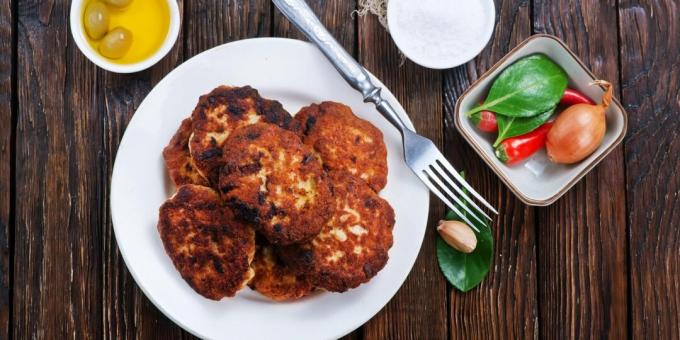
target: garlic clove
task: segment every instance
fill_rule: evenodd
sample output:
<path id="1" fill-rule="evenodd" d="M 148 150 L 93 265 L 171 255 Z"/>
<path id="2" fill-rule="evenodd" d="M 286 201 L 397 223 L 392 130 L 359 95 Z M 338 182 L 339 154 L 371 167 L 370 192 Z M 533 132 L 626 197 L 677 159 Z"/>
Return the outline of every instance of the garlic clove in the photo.
<path id="1" fill-rule="evenodd" d="M 449 245 L 460 252 L 467 253 L 471 253 L 476 248 L 477 240 L 475 233 L 469 226 L 462 222 L 458 221 L 440 221 L 437 229 L 443 240 Z"/>

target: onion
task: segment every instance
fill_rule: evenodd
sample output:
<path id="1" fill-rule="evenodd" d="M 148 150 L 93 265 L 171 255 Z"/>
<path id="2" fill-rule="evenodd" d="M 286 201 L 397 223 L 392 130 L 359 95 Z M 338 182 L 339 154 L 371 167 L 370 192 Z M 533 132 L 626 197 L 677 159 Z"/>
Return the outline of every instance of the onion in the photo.
<path id="1" fill-rule="evenodd" d="M 551 161 L 562 164 L 572 164 L 580 161 L 587 157 L 595 151 L 601 143 L 606 130 L 606 125 L 605 112 L 612 99 L 613 91 L 613 87 L 608 81 L 598 80 L 592 84 L 604 86 L 606 91 L 600 104 L 593 105 L 587 104 L 577 104 L 569 107 L 559 115 L 548 134 L 546 143 L 547 153 Z"/>

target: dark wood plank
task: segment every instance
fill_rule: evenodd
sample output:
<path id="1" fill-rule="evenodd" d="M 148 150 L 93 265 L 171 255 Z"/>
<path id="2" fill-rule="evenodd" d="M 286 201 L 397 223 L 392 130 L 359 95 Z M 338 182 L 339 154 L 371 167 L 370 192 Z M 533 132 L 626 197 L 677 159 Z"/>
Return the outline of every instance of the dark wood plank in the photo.
<path id="1" fill-rule="evenodd" d="M 644 1 L 622 0 L 619 4 L 619 15 L 621 62 L 622 98 L 629 115 L 629 129 L 625 143 L 626 175 L 628 210 L 631 297 L 630 302 L 631 317 L 630 328 L 632 337 L 654 339 L 680 339 L 680 219 L 680 134 L 680 35 L 680 8 L 677 1 Z"/>
<path id="2" fill-rule="evenodd" d="M 69 3 L 56 1 L 24 1 L 18 4 L 18 63 L 17 68 L 18 118 L 16 137 L 16 205 L 14 301 L 13 334 L 15 338 L 87 338 L 101 333 L 102 321 L 101 290 L 101 237 L 103 189 L 101 185 L 107 181 L 100 172 L 98 153 L 101 148 L 102 134 L 100 117 L 93 99 L 96 95 L 95 67 L 82 56 L 73 43 L 69 43 L 68 21 Z"/>
<path id="3" fill-rule="evenodd" d="M 431 200 L 429 219 L 425 238 L 418 258 L 408 278 L 399 291 L 386 307 L 364 326 L 364 339 L 444 339 L 447 335 L 446 281 L 440 274 L 435 253 L 435 232 L 434 225 L 444 214 L 443 205 L 433 196 Z M 401 58 L 389 35 L 374 16 L 370 15 L 358 19 L 358 36 L 359 60 L 367 69 L 375 74 L 395 95 L 409 114 L 418 132 L 430 138 L 439 146 L 443 145 L 442 126 L 443 122 L 441 72 L 425 69 L 408 62 L 401 66 Z"/>
<path id="4" fill-rule="evenodd" d="M 624 339 L 627 335 L 627 298 L 625 177 L 622 147 L 619 147 L 560 200 L 548 208 L 540 209 L 538 215 L 539 264 L 538 271 L 539 278 L 540 324 L 541 336 L 547 338 L 597 338 Z M 619 75 L 618 70 L 617 21 L 615 0 L 584 0 L 578 1 L 556 0 L 535 0 L 534 5 L 534 30 L 538 33 L 550 33 L 562 38 L 596 75 L 618 86 Z"/>
<path id="5" fill-rule="evenodd" d="M 212 47 L 232 41 L 247 38 L 266 36 L 270 35 L 271 25 L 271 3 L 267 0 L 198 0 L 196 1 L 187 1 L 186 6 L 184 26 L 186 35 L 185 39 L 186 43 L 184 53 L 186 59 Z"/>
<path id="6" fill-rule="evenodd" d="M 356 7 L 356 0 L 308 0 L 307 3 L 319 18 L 324 25 L 350 54 L 356 57 L 356 19 L 353 13 Z M 278 36 L 306 40 L 303 34 L 298 31 L 276 8 L 274 12 L 273 36 Z"/>
<path id="7" fill-rule="evenodd" d="M 13 224 L 11 218 L 13 206 L 11 202 L 12 198 L 12 184 L 13 164 L 12 143 L 14 124 L 14 93 L 12 73 L 15 61 L 13 57 L 14 45 L 13 1 L 9 0 L 0 1 L 0 123 L 0 173 L 0 339 L 9 339 L 9 327 L 12 304 L 10 288 L 12 280 L 11 265 L 11 239 Z"/>
<path id="8" fill-rule="evenodd" d="M 492 226 L 496 243 L 494 261 L 489 274 L 479 287 L 463 295 L 451 287 L 449 298 L 450 304 L 451 339 L 483 339 L 496 338 L 529 339 L 538 336 L 538 320 L 535 223 L 534 209 L 527 207 L 516 198 L 487 166 L 456 130 L 454 123 L 454 108 L 456 100 L 469 85 L 494 64 L 512 48 L 529 36 L 531 31 L 529 3 L 525 1 L 496 1 L 497 19 L 495 31 L 492 39 L 480 55 L 473 61 L 445 73 L 444 87 L 446 122 L 445 146 L 446 155 L 458 169 L 465 170 L 470 183 L 500 211 Z"/>
<path id="9" fill-rule="evenodd" d="M 349 53 L 356 57 L 356 19 L 352 14 L 356 6 L 356 1 L 352 0 L 307 0 L 308 4 L 319 18 L 324 25 L 343 46 Z M 298 31 L 277 9 L 274 9 L 273 18 L 272 36 L 292 38 L 306 40 L 303 34 Z M 362 330 L 361 327 L 342 338 L 343 340 L 360 339 Z"/>
<path id="10" fill-rule="evenodd" d="M 169 72 L 183 61 L 184 36 L 181 32 L 176 44 L 166 57 L 150 69 L 132 75 L 119 75 L 98 69 L 100 92 L 103 99 L 99 103 L 100 118 L 103 122 L 104 142 L 102 160 L 107 166 L 102 167 L 106 180 L 102 185 L 107 189 L 103 206 L 99 209 L 105 212 L 106 227 L 102 236 L 103 250 L 103 293 L 104 301 L 103 330 L 105 338 L 116 339 L 149 338 L 172 339 L 180 339 L 192 336 L 162 314 L 146 297 L 136 284 L 126 268 L 117 246 L 109 214 L 109 181 L 119 143 L 128 124 L 138 106 L 153 87 L 157 83 Z M 183 14 L 183 1 L 177 1 Z"/>
<path id="11" fill-rule="evenodd" d="M 108 211 L 109 207 L 108 202 L 109 193 L 107 189 L 106 204 L 102 208 L 106 213 L 106 228 L 103 235 L 104 253 L 103 273 L 104 285 L 104 336 L 109 339 L 158 337 L 165 339 L 180 339 L 186 333 L 155 308 L 135 283 L 128 271 L 119 252 Z M 169 55 L 150 70 L 139 73 L 134 77 L 110 74 L 100 70 L 102 76 L 104 99 L 103 117 L 105 134 L 104 139 L 104 150 L 105 154 L 102 158 L 108 166 L 102 170 L 110 177 L 118 146 L 127 125 L 137 107 L 155 84 L 181 60 L 181 49 L 175 46 Z"/>

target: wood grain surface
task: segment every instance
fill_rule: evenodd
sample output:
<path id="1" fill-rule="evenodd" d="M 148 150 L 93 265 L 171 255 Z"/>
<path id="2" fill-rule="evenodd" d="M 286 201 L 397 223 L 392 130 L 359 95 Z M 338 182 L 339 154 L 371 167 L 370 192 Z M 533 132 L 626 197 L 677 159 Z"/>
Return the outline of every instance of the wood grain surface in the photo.
<path id="1" fill-rule="evenodd" d="M 419 132 L 433 139 L 457 168 L 465 171 L 470 182 L 502 212 L 492 225 L 496 244 L 493 266 L 484 283 L 464 295 L 452 288 L 440 274 L 435 254 L 435 224 L 444 214 L 444 206 L 432 197 L 428 228 L 420 255 L 405 284 L 385 308 L 347 339 L 432 339 L 627 338 L 680 339 L 680 157 L 680 4 L 674 0 L 496 0 L 496 27 L 491 41 L 477 58 L 451 70 L 428 70 L 403 59 L 388 34 L 373 16 L 356 17 L 357 0 L 307 0 L 315 11 L 347 50 L 388 86 L 406 109 Z M 238 39 L 267 36 L 303 38 L 267 0 L 179 0 L 183 20 L 180 38 L 168 56 L 149 70 L 128 75 L 116 75 L 97 68 L 78 51 L 68 29 L 70 1 L 40 0 L 0 0 L 0 338 L 37 338 L 180 339 L 193 338 L 156 309 L 137 286 L 124 265 L 115 240 L 109 210 L 110 177 L 118 145 L 135 110 L 154 85 L 179 64 L 206 49 Z M 629 113 L 629 129 L 625 142 L 560 200 L 548 208 L 526 207 L 510 192 L 458 134 L 453 124 L 455 102 L 463 91 L 512 48 L 533 33 L 550 33 L 562 38 L 598 76 L 615 84 L 617 95 Z"/>
<path id="2" fill-rule="evenodd" d="M 452 288 L 449 289 L 451 339 L 490 338 L 530 339 L 538 336 L 535 217 L 534 209 L 524 206 L 501 182 L 460 135 L 454 131 L 454 107 L 459 95 L 473 82 L 517 44 L 530 36 L 531 28 L 529 3 L 525 1 L 495 1 L 500 20 L 496 25 L 492 39 L 482 53 L 470 63 L 446 72 L 444 86 L 446 119 L 445 150 L 447 156 L 457 168 L 465 170 L 470 183 L 493 205 L 499 208 L 500 214 L 491 227 L 494 233 L 495 249 L 493 265 L 488 276 L 478 289 L 462 294 Z"/>
<path id="3" fill-rule="evenodd" d="M 13 136 L 15 93 L 14 75 L 15 47 L 13 5 L 12 1 L 0 2 L 0 105 L 0 145 L 0 339 L 5 339 L 9 337 L 10 325 L 10 317 L 12 310 L 11 290 L 12 284 L 12 260 L 13 222 L 10 218 L 13 207 Z"/>
<path id="4" fill-rule="evenodd" d="M 630 333 L 633 338 L 680 339 L 680 209 L 680 124 L 680 4 L 676 1 L 626 1 L 619 2 L 619 33 L 621 57 L 621 76 L 622 100 L 629 114 L 629 129 L 625 143 L 625 160 L 629 237 L 630 307 Z"/>
<path id="5" fill-rule="evenodd" d="M 68 21 L 69 4 L 55 1 L 26 1 L 18 4 L 17 113 L 16 138 L 16 205 L 15 214 L 13 334 L 16 338 L 53 337 L 68 337 L 85 338 L 102 333 L 101 275 L 101 230 L 105 184 L 107 179 L 99 170 L 98 154 L 103 140 L 101 122 L 94 100 L 97 96 L 94 76 L 96 68 L 69 44 Z"/>
<path id="6" fill-rule="evenodd" d="M 200 0 L 196 1 L 186 1 L 186 8 L 184 18 L 184 58 L 187 59 L 207 49 L 229 42 L 241 39 L 258 37 L 270 35 L 271 27 L 271 3 L 267 0 Z"/>

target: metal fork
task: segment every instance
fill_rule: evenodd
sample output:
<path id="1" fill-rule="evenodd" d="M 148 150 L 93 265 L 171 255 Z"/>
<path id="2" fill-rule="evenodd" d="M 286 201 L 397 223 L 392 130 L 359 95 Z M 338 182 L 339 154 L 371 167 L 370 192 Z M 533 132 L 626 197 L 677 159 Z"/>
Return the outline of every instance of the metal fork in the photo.
<path id="1" fill-rule="evenodd" d="M 431 140 L 419 135 L 405 125 L 391 105 L 381 97 L 380 89 L 373 84 L 364 68 L 355 61 L 341 46 L 327 30 L 308 6 L 304 0 L 272 0 L 277 7 L 289 20 L 317 46 L 350 85 L 362 94 L 364 101 L 373 103 L 378 111 L 393 125 L 401 132 L 403 141 L 405 162 L 426 186 L 446 204 L 449 208 L 455 212 L 470 226 L 479 231 L 467 216 L 483 224 L 482 218 L 491 219 L 469 196 L 465 194 L 462 188 L 466 189 L 471 195 L 494 213 L 499 213 L 487 202 L 466 182 L 446 159 Z M 472 211 L 462 200 L 466 201 L 469 205 L 475 208 L 476 212 Z M 459 208 L 463 209 L 467 214 L 463 213 Z"/>

